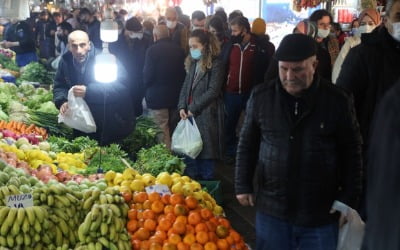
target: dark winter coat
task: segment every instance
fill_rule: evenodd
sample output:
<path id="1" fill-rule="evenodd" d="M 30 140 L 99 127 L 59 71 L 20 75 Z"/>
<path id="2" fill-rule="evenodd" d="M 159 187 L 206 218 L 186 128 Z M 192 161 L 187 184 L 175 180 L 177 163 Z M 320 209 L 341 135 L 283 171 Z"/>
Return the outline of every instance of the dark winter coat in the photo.
<path id="1" fill-rule="evenodd" d="M 188 40 L 189 32 L 185 26 L 183 24 L 178 22 L 174 30 L 172 32 L 170 29 L 170 36 L 171 40 L 181 47 L 184 51 L 185 55 L 187 54 L 189 50 L 188 45 Z"/>
<path id="2" fill-rule="evenodd" d="M 145 95 L 147 106 L 151 109 L 172 109 L 176 108 L 179 100 L 179 94 L 183 84 L 185 77 L 184 63 L 185 55 L 183 49 L 181 48 L 175 43 L 168 38 L 167 38 L 156 41 L 147 51 L 143 73 L 144 86 L 146 90 Z"/>
<path id="3" fill-rule="evenodd" d="M 336 82 L 336 84 L 350 91 L 354 97 L 355 108 L 363 137 L 365 146 L 368 146 L 370 123 L 374 114 L 376 106 L 384 94 L 400 77 L 400 42 L 396 42 L 390 35 L 385 27 L 381 26 L 370 33 L 362 35 L 361 44 L 351 49 L 343 63 L 340 74 Z"/>
<path id="4" fill-rule="evenodd" d="M 100 36 L 100 26 L 101 24 L 99 20 L 96 19 L 98 18 L 94 18 L 94 20 L 90 23 L 84 25 L 87 32 L 90 40 L 96 48 L 101 50 L 102 48 L 102 42 Z"/>
<path id="5" fill-rule="evenodd" d="M 217 58 L 213 63 L 211 70 L 204 72 L 200 71 L 194 82 L 196 63 L 192 64 L 186 76 L 185 81 L 180 94 L 178 108 L 179 110 L 183 109 L 189 111 L 193 114 L 201 135 L 203 143 L 203 149 L 197 159 L 220 159 L 222 158 L 224 142 L 223 137 L 223 130 L 224 126 L 223 121 L 224 115 L 222 95 L 222 88 L 224 76 L 224 66 Z M 192 96 L 192 101 L 189 105 L 189 97 Z"/>
<path id="6" fill-rule="evenodd" d="M 74 65 L 72 53 L 68 51 L 62 56 L 54 81 L 54 89 L 53 91 L 55 103 L 58 109 L 67 99 L 69 89 L 75 85 L 86 85 L 86 94 L 84 98 L 90 109 L 95 121 L 97 128 L 96 133 L 88 134 L 88 136 L 99 141 L 102 144 L 107 144 L 119 141 L 127 136 L 134 128 L 135 117 L 131 97 L 128 90 L 128 85 L 127 73 L 118 61 L 118 77 L 115 82 L 104 84 L 95 81 L 94 68 L 94 63 L 96 52 L 93 46 L 86 60 L 86 69 L 81 73 L 77 70 Z"/>
<path id="7" fill-rule="evenodd" d="M 237 158 L 235 174 L 235 189 L 237 194 L 256 193 L 256 207 L 265 213 L 301 226 L 319 226 L 333 223 L 338 217 L 329 213 L 334 201 L 338 200 L 354 208 L 361 191 L 361 138 L 352 102 L 352 98 L 339 88 L 327 81 L 315 76 L 313 84 L 299 100 L 301 107 L 299 118 L 294 122 L 293 116 L 298 110 L 296 105 L 291 106 L 287 100 L 296 98 L 291 96 L 282 88 L 279 78 L 269 83 L 257 86 L 253 91 L 248 103 L 245 120 L 240 136 L 237 153 Z M 253 178 L 256 178 L 256 186 L 253 190 Z"/>
<path id="8" fill-rule="evenodd" d="M 7 31 L 6 36 L 8 40 L 9 41 L 13 42 L 17 41 L 21 44 L 18 46 L 11 47 L 12 50 L 17 54 L 21 54 L 31 52 L 35 52 L 35 44 L 34 35 L 28 23 L 24 21 L 21 21 L 16 23 L 11 25 L 11 26 Z"/>

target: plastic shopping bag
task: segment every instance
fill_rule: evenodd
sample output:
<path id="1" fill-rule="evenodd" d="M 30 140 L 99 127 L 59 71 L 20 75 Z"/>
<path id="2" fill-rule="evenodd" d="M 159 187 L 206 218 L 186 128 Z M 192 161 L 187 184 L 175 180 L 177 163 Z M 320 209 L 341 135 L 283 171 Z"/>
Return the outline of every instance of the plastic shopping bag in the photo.
<path id="1" fill-rule="evenodd" d="M 339 229 L 338 243 L 337 250 L 357 250 L 361 249 L 363 237 L 364 236 L 365 224 L 360 217 L 357 211 L 340 202 L 335 201 L 333 208 L 343 213 L 347 214 L 348 222 Z"/>
<path id="2" fill-rule="evenodd" d="M 199 155 L 202 150 L 203 144 L 199 130 L 193 117 L 189 117 L 188 119 L 184 120 L 180 120 L 172 136 L 172 141 L 171 143 L 172 151 L 182 154 L 186 155 L 194 159 Z"/>
<path id="3" fill-rule="evenodd" d="M 85 133 L 91 133 L 96 132 L 96 125 L 94 119 L 88 106 L 84 99 L 81 97 L 75 97 L 73 93 L 71 88 L 68 93 L 68 111 L 64 115 L 60 114 L 58 116 L 58 122 L 61 123 L 61 122 L 74 129 L 81 131 Z"/>

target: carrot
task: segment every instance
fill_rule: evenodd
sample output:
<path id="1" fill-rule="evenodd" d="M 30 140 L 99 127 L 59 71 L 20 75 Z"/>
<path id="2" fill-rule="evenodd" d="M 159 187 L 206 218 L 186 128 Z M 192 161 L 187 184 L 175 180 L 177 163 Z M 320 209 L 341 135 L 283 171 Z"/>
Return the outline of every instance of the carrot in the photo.
<path id="1" fill-rule="evenodd" d="M 1 121 L 0 122 L 0 129 L 2 129 L 6 122 L 3 120 Z"/>
<path id="2" fill-rule="evenodd" d="M 21 131 L 21 130 L 23 123 L 20 122 L 16 124 L 16 127 L 17 131 Z"/>
<path id="3" fill-rule="evenodd" d="M 33 124 L 32 124 L 26 128 L 26 132 L 29 133 L 34 129 L 35 125 Z"/>

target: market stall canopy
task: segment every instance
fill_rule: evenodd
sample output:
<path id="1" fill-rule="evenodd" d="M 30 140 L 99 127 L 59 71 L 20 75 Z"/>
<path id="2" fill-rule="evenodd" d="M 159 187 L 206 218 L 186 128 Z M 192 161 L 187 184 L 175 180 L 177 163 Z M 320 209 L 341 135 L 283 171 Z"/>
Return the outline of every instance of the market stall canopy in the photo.
<path id="1" fill-rule="evenodd" d="M 24 20 L 30 16 L 29 13 L 29 0 L 0 0 L 0 17 L 13 18 L 17 18 L 20 20 Z"/>

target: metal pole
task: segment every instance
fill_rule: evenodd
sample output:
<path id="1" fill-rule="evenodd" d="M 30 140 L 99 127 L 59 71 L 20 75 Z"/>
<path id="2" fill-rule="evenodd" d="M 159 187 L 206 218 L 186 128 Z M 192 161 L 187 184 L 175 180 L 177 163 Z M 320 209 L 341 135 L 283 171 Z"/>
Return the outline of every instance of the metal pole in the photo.
<path id="1" fill-rule="evenodd" d="M 264 0 L 259 0 L 259 16 L 261 19 L 262 15 L 262 1 Z"/>

